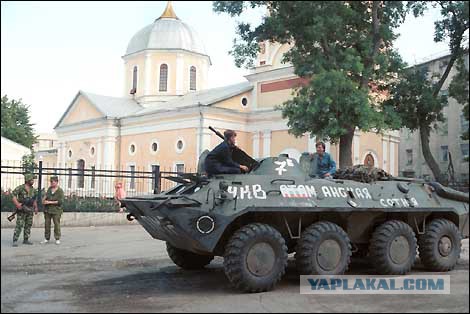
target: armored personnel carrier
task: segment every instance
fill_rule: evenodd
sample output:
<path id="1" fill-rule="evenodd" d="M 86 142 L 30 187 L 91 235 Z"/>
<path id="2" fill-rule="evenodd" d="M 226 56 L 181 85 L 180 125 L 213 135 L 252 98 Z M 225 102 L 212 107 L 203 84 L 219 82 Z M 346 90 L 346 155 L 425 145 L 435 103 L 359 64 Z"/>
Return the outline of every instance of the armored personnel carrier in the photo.
<path id="1" fill-rule="evenodd" d="M 246 292 L 260 292 L 272 289 L 284 274 L 287 263 L 288 253 L 295 252 L 296 265 L 300 274 L 343 274 L 348 268 L 352 254 L 361 254 L 369 256 L 377 274 L 407 274 L 415 262 L 417 248 L 423 264 L 432 271 L 449 271 L 455 266 L 460 253 L 462 237 L 468 237 L 468 225 L 469 195 L 432 183 L 382 176 L 373 180 L 321 179 L 310 178 L 307 174 L 308 160 L 303 156 L 299 163 L 285 155 L 247 162 L 251 168 L 248 174 L 205 176 L 198 174 L 184 174 L 167 178 L 178 183 L 175 187 L 162 193 L 124 199 L 123 204 L 129 212 L 128 220 L 136 219 L 153 238 L 166 241 L 169 257 L 179 266 L 186 269 L 198 269 L 208 265 L 215 256 L 223 256 L 225 274 L 235 287 Z"/>

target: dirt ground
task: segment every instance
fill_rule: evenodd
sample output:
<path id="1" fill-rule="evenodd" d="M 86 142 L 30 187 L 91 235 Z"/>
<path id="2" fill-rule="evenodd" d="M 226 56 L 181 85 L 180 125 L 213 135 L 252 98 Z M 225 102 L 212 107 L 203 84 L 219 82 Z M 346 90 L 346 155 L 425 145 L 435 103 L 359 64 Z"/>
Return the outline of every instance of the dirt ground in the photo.
<path id="1" fill-rule="evenodd" d="M 222 258 L 216 258 L 207 269 L 199 271 L 186 271 L 175 266 L 167 256 L 164 242 L 152 239 L 140 225 L 127 226 L 62 228 L 63 237 L 61 245 L 50 244 L 44 245 L 39 244 L 43 236 L 43 229 L 32 229 L 33 246 L 21 245 L 15 248 L 11 247 L 13 229 L 1 229 L 1 312 L 380 312 L 469 312 L 469 241 L 464 239 L 462 253 L 456 269 L 451 272 L 451 295 L 346 295 L 324 296 L 299 294 L 299 278 L 291 259 L 286 274 L 274 291 L 256 294 L 244 294 L 232 289 L 223 271 Z M 347 274 L 368 274 L 367 264 L 355 262 Z M 427 274 L 418 263 L 413 270 L 413 274 Z"/>

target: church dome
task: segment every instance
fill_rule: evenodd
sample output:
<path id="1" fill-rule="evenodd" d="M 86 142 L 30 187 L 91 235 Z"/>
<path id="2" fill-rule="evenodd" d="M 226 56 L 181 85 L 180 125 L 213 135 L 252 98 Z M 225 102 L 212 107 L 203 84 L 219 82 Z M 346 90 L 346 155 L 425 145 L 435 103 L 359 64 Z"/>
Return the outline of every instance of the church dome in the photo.
<path id="1" fill-rule="evenodd" d="M 171 5 L 171 2 L 168 2 L 167 6 L 161 17 L 155 20 L 155 22 L 143 28 L 134 35 L 130 41 L 127 48 L 126 55 L 127 55 L 149 49 L 150 50 L 171 50 L 180 49 L 204 55 L 206 55 L 203 43 L 196 32 L 189 26 L 181 21 L 175 14 Z"/>

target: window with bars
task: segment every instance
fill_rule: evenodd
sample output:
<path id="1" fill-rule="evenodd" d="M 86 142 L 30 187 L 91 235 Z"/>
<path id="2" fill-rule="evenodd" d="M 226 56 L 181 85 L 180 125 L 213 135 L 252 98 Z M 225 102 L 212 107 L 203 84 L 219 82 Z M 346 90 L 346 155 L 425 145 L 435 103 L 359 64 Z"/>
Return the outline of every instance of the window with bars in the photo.
<path id="1" fill-rule="evenodd" d="M 164 92 L 168 91 L 167 90 L 168 70 L 168 66 L 166 64 L 162 64 L 160 67 L 159 86 L 159 91 Z"/>
<path id="2" fill-rule="evenodd" d="M 190 71 L 190 90 L 195 91 L 196 89 L 196 68 L 193 66 L 191 66 Z"/>
<path id="3" fill-rule="evenodd" d="M 413 161 L 413 153 L 412 149 L 407 149 L 406 151 L 407 161 L 407 165 L 412 165 Z"/>
<path id="4" fill-rule="evenodd" d="M 448 160 L 448 146 L 446 145 L 442 146 L 441 147 L 441 161 L 443 162 L 447 162 Z"/>
<path id="5" fill-rule="evenodd" d="M 129 168 L 131 179 L 130 177 L 129 189 L 134 190 L 135 188 L 135 174 L 136 166 L 134 165 L 130 165 Z"/>

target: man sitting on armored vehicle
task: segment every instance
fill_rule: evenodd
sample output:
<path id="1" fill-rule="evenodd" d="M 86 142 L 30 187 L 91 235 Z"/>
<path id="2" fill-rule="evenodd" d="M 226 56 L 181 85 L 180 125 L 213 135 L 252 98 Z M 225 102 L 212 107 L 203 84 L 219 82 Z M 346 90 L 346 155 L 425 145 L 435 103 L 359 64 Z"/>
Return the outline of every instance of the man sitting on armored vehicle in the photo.
<path id="1" fill-rule="evenodd" d="M 236 132 L 232 130 L 226 130 L 224 133 L 225 140 L 213 149 L 207 156 L 205 160 L 205 169 L 208 175 L 223 174 L 240 174 L 241 171 L 248 172 L 248 167 L 239 164 L 233 161 L 232 156 L 232 151 L 235 146 L 236 142 Z"/>
<path id="2" fill-rule="evenodd" d="M 336 171 L 336 162 L 332 159 L 331 155 L 325 152 L 325 144 L 322 142 L 316 142 L 316 153 L 311 155 L 311 159 L 309 175 L 311 177 L 332 178 Z"/>

